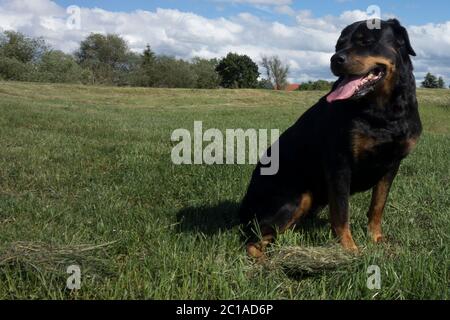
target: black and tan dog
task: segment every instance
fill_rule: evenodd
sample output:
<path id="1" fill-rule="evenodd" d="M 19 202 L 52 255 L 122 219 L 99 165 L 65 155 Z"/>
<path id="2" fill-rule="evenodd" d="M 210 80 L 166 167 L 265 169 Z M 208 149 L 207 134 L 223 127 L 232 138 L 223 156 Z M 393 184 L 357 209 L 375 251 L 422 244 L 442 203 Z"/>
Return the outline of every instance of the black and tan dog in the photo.
<path id="1" fill-rule="evenodd" d="M 349 198 L 352 194 L 372 189 L 372 198 L 368 212 L 368 233 L 374 242 L 382 241 L 381 219 L 390 188 L 401 162 L 414 148 L 422 130 L 416 97 L 416 87 L 410 55 L 414 55 L 406 29 L 395 19 L 381 22 L 381 28 L 369 30 L 366 21 L 357 22 L 344 29 L 336 45 L 336 53 L 331 59 L 331 70 L 339 78 L 330 92 L 300 117 L 296 123 L 281 135 L 279 142 L 279 172 L 274 175 L 261 175 L 261 164 L 257 165 L 240 209 L 240 218 L 248 235 L 247 252 L 254 257 L 262 256 L 265 246 L 274 240 L 276 234 L 296 225 L 302 218 L 315 213 L 328 204 L 332 229 L 345 249 L 353 251 L 358 250 L 351 235 L 349 217 Z M 260 228 L 255 228 L 255 220 Z"/>

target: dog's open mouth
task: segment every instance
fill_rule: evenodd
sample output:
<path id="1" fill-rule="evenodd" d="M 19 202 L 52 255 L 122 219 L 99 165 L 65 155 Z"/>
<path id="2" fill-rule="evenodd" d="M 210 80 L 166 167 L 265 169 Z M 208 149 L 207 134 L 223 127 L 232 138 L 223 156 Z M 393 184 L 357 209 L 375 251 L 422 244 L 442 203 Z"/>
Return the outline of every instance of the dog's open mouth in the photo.
<path id="1" fill-rule="evenodd" d="M 384 78 L 386 73 L 385 70 L 386 70 L 384 66 L 379 65 L 374 68 L 368 73 L 362 76 L 360 75 L 348 75 L 344 77 L 335 90 L 330 93 L 327 97 L 327 101 L 331 103 L 338 100 L 344 100 L 352 98 L 359 98 L 364 96 L 370 92 L 374 90 L 375 86 Z"/>

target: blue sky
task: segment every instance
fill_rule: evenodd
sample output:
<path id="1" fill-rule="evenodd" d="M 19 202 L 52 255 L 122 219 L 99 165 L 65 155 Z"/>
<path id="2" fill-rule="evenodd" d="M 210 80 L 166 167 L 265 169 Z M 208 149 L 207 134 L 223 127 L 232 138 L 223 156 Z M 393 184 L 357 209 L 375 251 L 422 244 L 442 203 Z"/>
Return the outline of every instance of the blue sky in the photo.
<path id="1" fill-rule="evenodd" d="M 267 11 L 262 6 L 257 6 L 246 3 L 240 3 L 224 0 L 130 0 L 126 1 L 120 0 L 57 0 L 56 3 L 66 7 L 70 5 L 78 5 L 82 7 L 92 8 L 96 7 L 111 11 L 121 11 L 128 12 L 139 9 L 153 11 L 157 8 L 177 9 L 181 11 L 192 12 L 209 18 L 226 17 L 232 16 L 244 11 L 248 12 L 269 20 L 276 20 L 287 24 L 295 22 L 293 18 L 286 15 Z M 401 19 L 404 24 L 413 25 L 419 25 L 431 22 L 437 23 L 446 21 L 450 18 L 449 0 L 431 0 L 395 1 L 379 0 L 375 1 L 371 0 L 305 0 L 297 1 L 293 0 L 290 6 L 296 10 L 310 10 L 314 16 L 337 15 L 344 11 L 351 10 L 365 10 L 369 5 L 376 4 L 381 8 L 383 14 L 385 13 L 394 14 Z"/>

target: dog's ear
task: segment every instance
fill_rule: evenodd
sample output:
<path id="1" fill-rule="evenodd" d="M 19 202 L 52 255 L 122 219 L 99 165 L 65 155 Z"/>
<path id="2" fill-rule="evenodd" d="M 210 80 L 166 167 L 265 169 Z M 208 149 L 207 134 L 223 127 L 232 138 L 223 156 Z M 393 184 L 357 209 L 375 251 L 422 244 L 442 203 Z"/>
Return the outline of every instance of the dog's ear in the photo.
<path id="1" fill-rule="evenodd" d="M 403 27 L 397 19 L 391 19 L 387 21 L 391 26 L 393 28 L 394 32 L 397 42 L 401 47 L 405 47 L 409 55 L 413 56 L 417 56 L 414 50 L 411 45 L 409 37 L 407 30 Z"/>

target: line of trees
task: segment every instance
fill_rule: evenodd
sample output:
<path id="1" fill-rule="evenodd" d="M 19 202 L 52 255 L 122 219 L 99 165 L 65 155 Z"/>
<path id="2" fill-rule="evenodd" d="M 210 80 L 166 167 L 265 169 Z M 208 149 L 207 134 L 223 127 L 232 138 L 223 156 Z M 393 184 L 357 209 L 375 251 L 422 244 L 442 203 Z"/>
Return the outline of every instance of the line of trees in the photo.
<path id="1" fill-rule="evenodd" d="M 81 42 L 78 49 L 72 54 L 67 54 L 61 51 L 52 49 L 42 38 L 30 38 L 19 32 L 11 31 L 0 32 L 0 79 L 7 80 L 59 83 L 77 83 L 103 85 L 181 88 L 255 88 L 283 90 L 288 84 L 289 66 L 283 63 L 278 56 L 263 56 L 260 64 L 265 71 L 265 77 L 260 78 L 259 67 L 249 56 L 232 53 L 221 59 L 212 59 L 194 58 L 188 61 L 165 55 L 157 55 L 148 45 L 141 54 L 131 51 L 126 41 L 121 37 L 115 34 L 104 34 L 92 33 Z M 323 80 L 313 81 L 300 84 L 299 90 L 329 90 L 334 83 Z M 428 72 L 421 86 L 427 88 L 446 88 L 445 82 L 442 77 L 437 77 Z"/>
<path id="2" fill-rule="evenodd" d="M 287 68 L 283 79 L 271 77 L 259 80 L 260 75 L 258 66 L 249 56 L 230 53 L 222 59 L 210 59 L 194 58 L 188 61 L 165 55 L 157 55 L 148 44 L 142 54 L 131 51 L 126 41 L 118 35 L 93 33 L 81 42 L 79 48 L 72 54 L 67 54 L 61 51 L 52 49 L 42 38 L 30 38 L 21 33 L 13 31 L 6 31 L 0 34 L 0 79 L 7 80 L 60 83 L 76 83 L 102 85 L 183 88 L 215 88 L 219 87 L 232 88 L 260 88 L 271 89 L 275 87 L 281 89 L 278 81 L 286 82 Z M 276 56 L 264 61 L 280 61 Z"/>
<path id="3" fill-rule="evenodd" d="M 67 54 L 61 51 L 51 49 L 42 38 L 33 39 L 15 31 L 6 31 L 0 34 L 0 79 L 7 80 L 61 83 L 75 83 L 126 86 L 182 87 L 189 88 L 211 88 L 218 87 L 220 83 L 219 76 L 215 70 L 218 62 L 215 58 L 211 60 L 196 58 L 191 61 L 187 61 L 163 55 L 157 56 L 148 46 L 142 54 L 132 52 L 124 39 L 117 35 L 111 34 L 105 35 L 93 33 L 80 43 L 79 47 L 74 54 Z"/>

